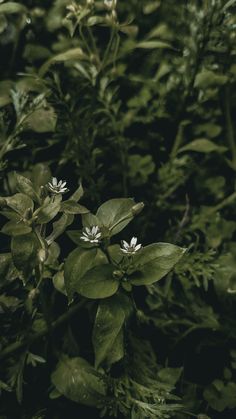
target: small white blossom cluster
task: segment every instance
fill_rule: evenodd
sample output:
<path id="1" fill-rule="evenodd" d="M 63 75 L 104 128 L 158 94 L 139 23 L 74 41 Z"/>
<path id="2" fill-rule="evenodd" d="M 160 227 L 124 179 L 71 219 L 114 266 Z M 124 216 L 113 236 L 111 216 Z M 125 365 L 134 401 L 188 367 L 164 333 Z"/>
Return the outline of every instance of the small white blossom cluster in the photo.
<path id="1" fill-rule="evenodd" d="M 86 241 L 84 242 L 89 242 L 93 244 L 94 243 L 98 244 L 99 243 L 101 239 L 101 235 L 102 235 L 98 226 L 94 226 L 90 228 L 89 227 L 85 227 L 85 232 L 84 230 L 82 237 L 81 235 L 81 240 Z"/>
<path id="2" fill-rule="evenodd" d="M 141 244 L 137 244 L 137 237 L 133 237 L 130 242 L 130 244 L 123 240 L 121 243 L 122 244 L 121 248 L 120 248 L 122 252 L 129 255 L 133 255 L 134 254 L 141 249 L 142 245 Z"/>
<path id="3" fill-rule="evenodd" d="M 63 194 L 69 191 L 69 190 L 66 186 L 66 181 L 59 180 L 58 182 L 56 177 L 53 177 L 51 181 L 52 182 L 48 182 L 47 187 L 50 192 L 55 195 L 59 194 Z"/>

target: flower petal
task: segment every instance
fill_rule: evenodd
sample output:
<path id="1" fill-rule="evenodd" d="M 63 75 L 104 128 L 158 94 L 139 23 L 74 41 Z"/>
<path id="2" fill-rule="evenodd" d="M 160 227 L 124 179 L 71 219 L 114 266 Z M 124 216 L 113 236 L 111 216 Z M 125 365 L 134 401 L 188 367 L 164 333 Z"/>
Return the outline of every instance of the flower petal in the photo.
<path id="1" fill-rule="evenodd" d="M 133 248 L 137 243 L 137 237 L 132 237 L 130 244 Z"/>
<path id="2" fill-rule="evenodd" d="M 122 242 L 123 249 L 124 247 L 126 250 L 129 249 L 130 246 L 129 245 L 124 239 Z"/>

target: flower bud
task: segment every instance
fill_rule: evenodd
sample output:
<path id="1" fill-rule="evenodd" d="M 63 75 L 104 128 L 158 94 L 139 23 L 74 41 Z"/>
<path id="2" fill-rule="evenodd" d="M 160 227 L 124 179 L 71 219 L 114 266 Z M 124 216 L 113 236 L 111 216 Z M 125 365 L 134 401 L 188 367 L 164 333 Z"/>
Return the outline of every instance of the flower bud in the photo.
<path id="1" fill-rule="evenodd" d="M 39 294 L 39 290 L 35 288 L 33 289 L 29 292 L 28 297 L 29 299 L 34 300 L 37 296 Z"/>
<path id="2" fill-rule="evenodd" d="M 44 263 L 46 261 L 47 257 L 47 252 L 45 248 L 41 248 L 38 252 L 38 258 L 41 263 Z"/>
<path id="3" fill-rule="evenodd" d="M 114 272 L 113 270 L 113 278 L 117 279 L 121 279 L 123 276 L 123 272 L 119 270 L 115 270 Z"/>
<path id="4" fill-rule="evenodd" d="M 133 215 L 134 215 L 134 216 L 139 214 L 143 209 L 144 207 L 144 203 L 142 202 L 135 204 L 132 208 L 131 210 Z"/>

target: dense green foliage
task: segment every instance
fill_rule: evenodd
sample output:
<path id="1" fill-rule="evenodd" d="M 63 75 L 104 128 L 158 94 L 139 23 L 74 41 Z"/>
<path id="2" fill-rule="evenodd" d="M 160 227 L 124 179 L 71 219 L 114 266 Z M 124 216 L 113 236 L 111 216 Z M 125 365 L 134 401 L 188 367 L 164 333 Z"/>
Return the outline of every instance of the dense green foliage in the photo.
<path id="1" fill-rule="evenodd" d="M 236 261 L 236 198 L 235 183 L 236 161 L 236 62 L 236 0 L 53 0 L 23 0 L 14 2 L 1 0 L 0 5 L 0 229 L 0 398 L 0 419 L 74 419 L 79 417 L 133 419 L 191 419 L 235 419 L 236 411 Z"/>

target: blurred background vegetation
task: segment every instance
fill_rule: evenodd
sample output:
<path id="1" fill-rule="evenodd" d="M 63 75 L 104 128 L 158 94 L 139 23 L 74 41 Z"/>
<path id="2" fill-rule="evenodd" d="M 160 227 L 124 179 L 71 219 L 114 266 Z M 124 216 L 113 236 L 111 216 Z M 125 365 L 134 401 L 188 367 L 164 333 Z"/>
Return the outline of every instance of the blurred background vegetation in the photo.
<path id="1" fill-rule="evenodd" d="M 114 197 L 131 197 L 145 202 L 146 208 L 130 228 L 129 234 L 136 235 L 143 244 L 153 241 L 169 241 L 188 248 L 188 252 L 172 274 L 156 286 L 151 286 L 135 296 L 141 310 L 137 326 L 140 339 L 148 340 L 159 363 L 183 369 L 177 384 L 176 394 L 182 398 L 185 407 L 181 413 L 162 413 L 170 416 L 157 416 L 156 412 L 143 411 L 131 413 L 133 419 L 146 419 L 158 417 L 191 418 L 190 411 L 199 418 L 235 418 L 236 400 L 236 331 L 235 314 L 236 277 L 235 273 L 236 235 L 235 203 L 236 137 L 235 117 L 236 113 L 236 2 L 223 0 L 140 0 L 118 1 L 114 8 L 99 0 L 77 1 L 61 0 L 49 1 L 25 0 L 16 2 L 0 1 L 0 45 L 1 51 L 0 74 L 0 184 L 2 196 L 15 192 L 14 175 L 15 169 L 35 181 L 51 178 L 51 174 L 67 181 L 71 191 L 81 181 L 85 190 L 84 203 L 94 209 L 105 200 Z M 0 411 L 1 419 L 30 418 L 71 418 L 94 413 L 65 400 L 47 400 L 49 371 L 42 371 L 38 382 L 32 371 L 27 371 L 25 397 L 19 406 L 12 393 L 4 393 Z M 17 289 L 10 293 L 4 289 L 0 300 L 0 315 L 11 317 L 18 311 Z M 70 238 L 64 237 L 60 242 L 62 259 L 73 247 Z M 0 232 L 1 252 L 5 252 L 9 245 L 8 239 Z M 39 385 L 39 390 L 30 391 L 30 384 Z M 120 417 L 129 417 L 125 411 Z"/>

